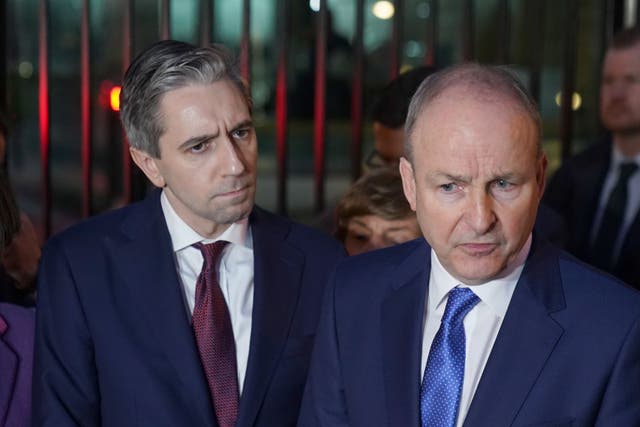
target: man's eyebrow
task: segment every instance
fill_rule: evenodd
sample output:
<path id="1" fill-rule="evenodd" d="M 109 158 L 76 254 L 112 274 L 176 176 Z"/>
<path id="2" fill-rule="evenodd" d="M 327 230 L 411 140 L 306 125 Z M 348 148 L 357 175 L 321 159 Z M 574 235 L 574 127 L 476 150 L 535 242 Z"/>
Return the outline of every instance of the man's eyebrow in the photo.
<path id="1" fill-rule="evenodd" d="M 232 128 L 232 132 L 236 130 L 244 128 L 253 127 L 253 121 L 250 119 L 248 119 L 241 122 Z"/>
<path id="2" fill-rule="evenodd" d="M 187 140 L 181 144 L 178 148 L 182 150 L 208 141 L 215 138 L 220 134 L 218 133 L 214 134 L 201 135 L 193 137 L 192 137 Z"/>
<path id="3" fill-rule="evenodd" d="M 469 176 L 457 175 L 448 173 L 441 171 L 435 171 L 434 173 L 430 174 L 431 178 L 434 179 L 441 179 L 443 178 L 450 181 L 459 182 L 469 182 L 470 180 Z"/>

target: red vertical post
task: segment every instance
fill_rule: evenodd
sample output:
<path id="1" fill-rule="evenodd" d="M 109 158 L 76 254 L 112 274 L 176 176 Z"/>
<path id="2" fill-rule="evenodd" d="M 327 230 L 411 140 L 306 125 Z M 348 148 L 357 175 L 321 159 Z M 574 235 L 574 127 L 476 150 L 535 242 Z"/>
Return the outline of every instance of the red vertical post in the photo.
<path id="1" fill-rule="evenodd" d="M 327 0 L 320 0 L 320 7 L 316 17 L 316 41 L 315 64 L 315 82 L 314 105 L 314 191 L 315 198 L 314 205 L 314 210 L 318 213 L 324 209 L 325 189 L 324 183 L 325 167 L 325 145 L 326 123 L 326 80 L 327 28 Z"/>
<path id="2" fill-rule="evenodd" d="M 161 40 L 170 39 L 171 35 L 170 30 L 170 0 L 160 0 L 159 15 L 159 36 Z"/>
<path id="3" fill-rule="evenodd" d="M 425 44 L 427 48 L 424 64 L 427 66 L 435 66 L 437 59 L 436 51 L 438 44 L 438 22 L 439 4 L 439 0 L 432 0 L 430 4 L 430 12 L 428 17 L 427 34 L 427 40 Z"/>
<path id="4" fill-rule="evenodd" d="M 200 0 L 199 28 L 200 30 L 200 46 L 207 46 L 211 44 L 212 38 L 212 20 L 213 4 L 213 0 Z"/>
<path id="5" fill-rule="evenodd" d="M 251 87 L 251 64 L 250 60 L 251 54 L 250 31 L 250 26 L 251 0 L 243 0 L 242 23 L 242 31 L 240 53 L 240 71 L 249 91 Z"/>
<path id="6" fill-rule="evenodd" d="M 123 16 L 122 67 L 123 76 L 130 64 L 132 56 L 133 34 L 133 0 L 123 0 Z M 123 130 L 122 147 L 122 183 L 124 204 L 129 204 L 132 200 L 132 162 L 129 151 L 129 144 L 126 135 Z"/>
<path id="7" fill-rule="evenodd" d="M 287 187 L 287 140 L 288 136 L 287 83 L 287 63 L 290 33 L 290 0 L 280 0 L 278 3 L 278 26 L 277 30 L 278 38 L 278 53 L 276 77 L 276 103 L 275 107 L 276 119 L 276 147 L 277 169 L 277 209 L 280 214 L 286 214 L 287 210 L 287 199 L 286 195 Z"/>
<path id="8" fill-rule="evenodd" d="M 392 21 L 392 30 L 390 59 L 390 78 L 391 80 L 396 78 L 399 72 L 401 63 L 402 53 L 402 36 L 403 24 L 404 4 L 404 0 L 395 0 L 394 5 L 394 13 Z"/>
<path id="9" fill-rule="evenodd" d="M 351 129 L 352 139 L 351 162 L 351 174 L 352 180 L 356 180 L 360 176 L 361 170 L 362 148 L 362 133 L 363 111 L 362 101 L 363 95 L 363 88 L 364 58 L 363 49 L 364 7 L 364 0 L 357 0 L 356 5 L 356 19 L 354 39 L 353 43 L 354 49 L 354 65 L 352 83 L 351 110 Z"/>
<path id="10" fill-rule="evenodd" d="M 91 135 L 91 117 L 90 84 L 90 21 L 89 0 L 82 0 L 81 13 L 81 58 L 80 62 L 81 66 L 81 145 L 82 178 L 83 197 L 82 200 L 82 213 L 83 217 L 89 217 L 92 213 L 92 158 Z"/>
<path id="11" fill-rule="evenodd" d="M 39 135 L 41 162 L 42 184 L 42 214 L 43 234 L 46 239 L 51 234 L 51 184 L 50 161 L 50 104 L 48 88 L 49 78 L 48 55 L 49 57 L 48 40 L 48 23 L 49 17 L 48 4 L 48 0 L 39 0 L 39 47 L 38 60 L 39 64 L 38 91 L 39 119 Z"/>

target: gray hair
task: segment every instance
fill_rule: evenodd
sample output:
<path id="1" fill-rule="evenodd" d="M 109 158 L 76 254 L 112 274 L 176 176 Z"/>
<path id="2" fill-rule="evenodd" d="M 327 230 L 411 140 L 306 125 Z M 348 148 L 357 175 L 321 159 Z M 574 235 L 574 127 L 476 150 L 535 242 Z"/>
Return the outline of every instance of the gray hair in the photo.
<path id="1" fill-rule="evenodd" d="M 222 80 L 227 80 L 236 86 L 245 99 L 250 110 L 252 105 L 248 91 L 239 73 L 235 59 L 223 45 L 214 45 L 207 47 L 196 47 L 187 43 L 170 40 L 165 40 L 156 43 L 139 55 L 132 63 L 125 74 L 120 98 L 121 102 L 121 119 L 130 144 L 134 148 L 141 150 L 156 158 L 160 158 L 159 139 L 165 131 L 159 106 L 163 95 L 170 91 L 195 84 L 207 85 Z"/>
<path id="2" fill-rule="evenodd" d="M 405 128 L 404 151 L 409 161 L 412 162 L 412 154 L 411 138 L 419 116 L 422 111 L 450 89 L 458 87 L 472 89 L 467 93 L 479 100 L 489 102 L 494 102 L 506 99 L 512 102 L 512 106 L 514 106 L 530 117 L 536 128 L 538 135 L 538 147 L 539 155 L 543 154 L 540 139 L 542 132 L 541 118 L 536 103 L 530 96 L 524 86 L 515 75 L 504 67 L 491 65 L 483 65 L 476 63 L 463 63 L 446 68 L 427 77 L 421 84 L 414 95 L 409 107 Z"/>

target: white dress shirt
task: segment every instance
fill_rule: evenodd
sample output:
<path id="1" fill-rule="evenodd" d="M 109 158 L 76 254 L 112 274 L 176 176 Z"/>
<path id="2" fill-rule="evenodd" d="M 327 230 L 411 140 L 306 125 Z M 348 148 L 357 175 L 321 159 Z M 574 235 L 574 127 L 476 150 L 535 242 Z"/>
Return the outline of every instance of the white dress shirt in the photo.
<path id="1" fill-rule="evenodd" d="M 178 275 L 182 286 L 186 309 L 190 317 L 193 313 L 197 278 L 202 268 L 203 260 L 201 251 L 191 245 L 199 242 L 210 243 L 219 240 L 231 242 L 224 250 L 219 268 L 219 283 L 229 311 L 235 342 L 239 392 L 242 393 L 249 353 L 254 286 L 254 258 L 251 231 L 248 225 L 248 218 L 233 224 L 214 240 L 203 238 L 178 216 L 163 191 L 161 198 L 161 205 L 171 238 Z"/>
<path id="2" fill-rule="evenodd" d="M 620 164 L 628 162 L 633 162 L 640 166 L 640 154 L 632 158 L 627 158 L 614 146 L 612 152 L 610 166 L 605 179 L 600 196 L 598 207 L 591 232 L 590 239 L 591 244 L 593 244 L 600 226 L 608 200 L 618 180 L 620 173 Z M 616 240 L 613 250 L 613 259 L 617 259 L 628 230 L 637 214 L 640 207 L 640 170 L 636 170 L 636 172 L 630 177 L 628 182 L 627 203 L 623 223 Z"/>
<path id="3" fill-rule="evenodd" d="M 523 247 L 507 269 L 500 277 L 484 284 L 471 286 L 463 285 L 446 271 L 433 250 L 431 252 L 431 271 L 429 281 L 426 312 L 423 333 L 421 367 L 421 382 L 423 377 L 431 345 L 440 326 L 441 320 L 445 309 L 449 291 L 455 287 L 469 287 L 480 298 L 480 302 L 467 314 L 463 321 L 466 339 L 464 379 L 459 407 L 457 422 L 458 427 L 462 426 L 488 358 L 505 315 L 531 246 L 531 234 Z"/>

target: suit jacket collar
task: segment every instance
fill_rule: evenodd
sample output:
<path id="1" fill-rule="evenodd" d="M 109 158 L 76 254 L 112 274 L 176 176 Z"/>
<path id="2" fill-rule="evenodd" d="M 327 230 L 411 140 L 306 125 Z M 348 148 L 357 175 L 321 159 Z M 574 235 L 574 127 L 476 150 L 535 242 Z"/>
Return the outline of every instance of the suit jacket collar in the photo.
<path id="1" fill-rule="evenodd" d="M 250 218 L 250 225 L 252 230 L 254 250 L 254 301 L 252 317 L 251 343 L 243 393 L 239 409 L 238 425 L 253 425 L 286 342 L 299 296 L 305 257 L 301 251 L 287 243 L 286 239 L 290 228 L 290 223 L 255 207 Z"/>
<path id="2" fill-rule="evenodd" d="M 465 425 L 510 425 L 564 330 L 550 315 L 566 307 L 560 277 L 556 250 L 537 239 L 535 233 L 530 253 L 513 295 L 504 320 L 493 347 L 467 415 Z M 390 425 L 419 426 L 420 361 L 425 304 L 430 272 L 430 247 L 421 239 L 400 265 L 388 276 L 398 278 L 391 285 L 391 291 L 382 304 L 381 330 L 382 334 L 382 351 L 387 410 Z M 496 392 L 501 390 L 506 392 L 496 399 Z"/>
<path id="3" fill-rule="evenodd" d="M 557 250 L 544 242 L 534 239 L 531 252 L 517 286 L 477 388 L 465 421 L 465 426 L 482 425 L 511 425 L 518 413 L 564 330 L 554 319 L 552 314 L 564 309 L 566 305 L 559 270 Z M 495 397 L 500 392 L 500 398 Z"/>
<path id="4" fill-rule="evenodd" d="M 18 372 L 18 356 L 10 345 L 6 340 L 5 333 L 9 326 L 3 317 L 0 316 L 0 379 L 0 425 L 5 425 L 6 420 L 16 384 Z"/>
<path id="5" fill-rule="evenodd" d="M 391 285 L 392 290 L 382 304 L 381 319 L 383 373 L 384 377 L 388 419 L 388 425 L 398 426 L 417 427 L 420 418 L 419 411 L 420 365 L 423 324 L 430 269 L 430 247 L 421 239 L 411 244 L 413 248 L 404 261 L 387 276 L 395 278 Z"/>
<path id="6" fill-rule="evenodd" d="M 196 344 L 185 305 L 179 279 L 177 273 L 169 234 L 160 204 L 160 191 L 156 190 L 143 201 L 131 208 L 121 227 L 124 238 L 113 243 L 112 249 L 118 257 L 127 261 L 118 265 L 120 276 L 126 281 L 125 285 L 131 294 L 131 303 L 138 307 L 141 315 L 145 320 L 150 336 L 156 339 L 175 371 L 175 376 L 194 406 L 194 412 L 200 415 L 203 427 L 216 425 L 208 388 L 201 366 Z"/>

